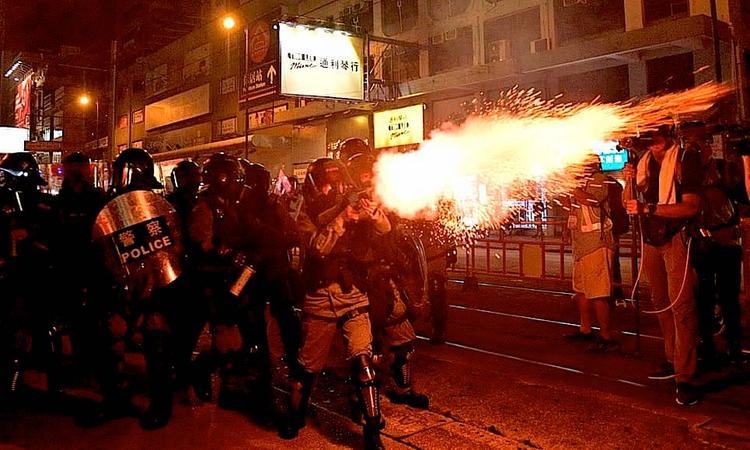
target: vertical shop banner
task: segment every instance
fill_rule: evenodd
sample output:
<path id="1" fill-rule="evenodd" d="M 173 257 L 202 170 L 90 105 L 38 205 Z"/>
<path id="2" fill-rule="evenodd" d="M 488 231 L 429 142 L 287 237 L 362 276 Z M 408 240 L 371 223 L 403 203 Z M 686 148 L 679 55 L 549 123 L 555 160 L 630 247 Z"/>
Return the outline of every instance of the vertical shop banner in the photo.
<path id="1" fill-rule="evenodd" d="M 423 116 L 424 108 L 422 104 L 402 108 L 378 112 L 374 113 L 373 117 L 374 137 L 374 148 L 384 148 L 419 143 L 423 141 L 424 135 Z"/>
<path id="2" fill-rule="evenodd" d="M 352 100 L 364 100 L 364 48 L 363 39 L 343 31 L 324 28 L 317 28 L 296 24 L 279 23 L 278 27 L 281 65 L 281 95 L 289 95 L 332 98 Z"/>
<path id="3" fill-rule="evenodd" d="M 268 102 L 276 98 L 279 92 L 279 49 L 278 28 L 273 22 L 272 15 L 268 15 L 250 24 L 246 30 L 246 57 L 245 65 L 239 98 L 240 108 L 243 109 L 258 104 Z"/>
<path id="4" fill-rule="evenodd" d="M 31 75 L 29 75 L 16 85 L 15 108 L 15 118 L 14 123 L 16 127 L 30 129 L 31 99 L 32 79 Z"/>

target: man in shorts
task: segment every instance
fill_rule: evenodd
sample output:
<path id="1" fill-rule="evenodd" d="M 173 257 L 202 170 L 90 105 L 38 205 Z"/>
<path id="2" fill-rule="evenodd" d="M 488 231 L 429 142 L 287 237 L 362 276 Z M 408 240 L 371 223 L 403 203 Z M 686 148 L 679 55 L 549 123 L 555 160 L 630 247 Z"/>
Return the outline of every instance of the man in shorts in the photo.
<path id="1" fill-rule="evenodd" d="M 612 222 L 606 215 L 602 206 L 608 196 L 606 178 L 597 164 L 593 171 L 584 184 L 573 192 L 568 226 L 571 231 L 574 263 L 573 268 L 573 282 L 574 298 L 578 305 L 581 319 L 578 331 L 565 337 L 573 340 L 592 341 L 589 350 L 601 352 L 615 350 L 618 346 L 612 337 L 611 324 L 610 297 L 613 279 L 612 267 L 614 250 L 614 242 L 611 230 Z M 592 329 L 594 315 L 600 327 L 599 335 L 595 336 Z"/>

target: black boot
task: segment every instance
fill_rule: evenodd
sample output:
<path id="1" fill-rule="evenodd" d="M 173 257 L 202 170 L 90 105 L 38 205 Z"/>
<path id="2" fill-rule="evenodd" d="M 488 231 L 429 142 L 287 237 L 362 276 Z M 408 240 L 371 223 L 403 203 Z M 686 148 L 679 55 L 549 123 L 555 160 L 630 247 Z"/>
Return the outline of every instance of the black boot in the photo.
<path id="1" fill-rule="evenodd" d="M 424 409 L 429 409 L 429 399 L 426 395 L 415 392 L 413 388 L 412 379 L 412 364 L 411 359 L 414 352 L 412 345 L 408 344 L 401 346 L 393 347 L 394 360 L 391 366 L 391 374 L 395 383 L 396 388 L 386 393 L 390 401 L 397 404 L 405 404 L 415 408 Z"/>
<path id="2" fill-rule="evenodd" d="M 172 414 L 173 393 L 172 378 L 171 354 L 169 350 L 169 337 L 165 331 L 152 331 L 147 334 L 145 344 L 145 352 L 148 376 L 150 396 L 150 403 L 148 408 L 141 418 L 141 427 L 146 430 L 155 430 L 166 426 Z"/>
<path id="3" fill-rule="evenodd" d="M 281 422 L 279 426 L 278 434 L 280 438 L 288 440 L 293 439 L 297 437 L 300 429 L 304 428 L 307 411 L 316 375 L 299 367 L 292 369 L 292 378 L 291 382 L 289 403 L 287 415 Z"/>
<path id="4" fill-rule="evenodd" d="M 379 423 L 371 426 L 367 425 L 363 428 L 364 446 L 365 450 L 384 450 L 385 447 L 381 439 L 380 432 L 383 426 Z"/>
<path id="5" fill-rule="evenodd" d="M 215 360 L 212 354 L 199 354 L 191 364 L 190 371 L 190 383 L 198 399 L 204 402 L 210 402 L 212 399 L 212 375 L 215 369 Z"/>
<path id="6" fill-rule="evenodd" d="M 76 415 L 75 422 L 78 426 L 87 427 L 95 427 L 112 420 L 135 415 L 135 409 L 130 400 L 130 393 L 127 387 L 126 381 L 121 370 L 122 355 L 108 350 L 100 359 L 101 364 L 98 368 L 97 375 L 104 398 L 102 402 L 91 404 L 85 407 Z"/>

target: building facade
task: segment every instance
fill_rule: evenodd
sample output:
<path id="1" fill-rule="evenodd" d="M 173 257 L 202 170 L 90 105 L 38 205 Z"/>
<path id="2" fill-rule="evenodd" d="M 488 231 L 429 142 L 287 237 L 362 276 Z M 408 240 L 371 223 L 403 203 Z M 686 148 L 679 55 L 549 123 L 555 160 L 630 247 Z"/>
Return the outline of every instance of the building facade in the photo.
<path id="1" fill-rule="evenodd" d="M 334 152 L 338 143 L 351 136 L 377 141 L 373 113 L 419 104 L 424 106 L 424 130 L 429 130 L 457 113 L 480 92 L 488 93 L 515 86 L 540 90 L 547 98 L 562 94 L 567 101 L 586 101 L 598 97 L 605 101 L 618 101 L 660 92 L 682 90 L 716 78 L 710 0 L 427 0 L 335 1 L 307 0 L 303 1 L 222 3 L 203 24 L 165 47 L 139 58 L 117 72 L 115 149 L 144 145 L 168 166 L 183 157 L 201 157 L 219 150 L 231 151 L 268 165 L 272 171 L 302 174 L 309 159 Z M 364 100 L 346 101 L 309 96 L 276 97 L 266 103 L 240 106 L 240 94 L 247 72 L 245 64 L 248 46 L 247 31 L 261 16 L 290 18 L 308 25 L 343 29 L 365 36 L 366 75 Z M 730 114 L 736 121 L 747 120 L 750 91 L 747 80 L 750 67 L 750 1 L 716 0 L 722 79 L 736 81 L 737 99 Z M 230 31 L 222 27 L 222 16 L 231 13 L 239 25 Z"/>

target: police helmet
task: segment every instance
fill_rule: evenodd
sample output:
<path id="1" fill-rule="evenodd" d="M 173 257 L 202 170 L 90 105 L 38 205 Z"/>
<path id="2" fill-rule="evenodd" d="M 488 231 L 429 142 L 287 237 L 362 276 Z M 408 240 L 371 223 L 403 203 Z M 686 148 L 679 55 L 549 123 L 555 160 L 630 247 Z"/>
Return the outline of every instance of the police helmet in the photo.
<path id="1" fill-rule="evenodd" d="M 175 166 L 170 175 L 172 184 L 175 190 L 186 190 L 197 191 L 202 183 L 202 176 L 200 166 L 195 162 L 189 159 L 181 161 Z"/>
<path id="2" fill-rule="evenodd" d="M 118 155 L 113 164 L 111 188 L 116 193 L 120 193 L 138 190 L 143 190 L 162 189 L 163 185 L 159 183 L 154 175 L 154 163 L 151 156 L 146 150 L 139 148 L 127 148 Z"/>
<path id="3" fill-rule="evenodd" d="M 0 163 L 0 168 L 3 172 L 4 185 L 10 188 L 20 190 L 33 190 L 39 187 L 47 184 L 42 175 L 38 163 L 32 154 L 27 152 L 8 153 Z"/>
<path id="4" fill-rule="evenodd" d="M 255 193 L 262 193 L 267 194 L 271 185 L 271 175 L 269 170 L 263 165 L 259 163 L 253 163 L 242 157 L 239 161 L 243 169 L 244 181 L 245 186 Z"/>
<path id="5" fill-rule="evenodd" d="M 330 158 L 318 158 L 309 165 L 303 186 L 303 194 L 306 204 L 311 208 L 318 211 L 325 209 L 334 205 L 336 201 L 337 195 L 342 193 L 348 184 L 346 170 L 342 164 L 338 161 Z"/>
<path id="6" fill-rule="evenodd" d="M 203 167 L 203 180 L 207 187 L 208 191 L 227 197 L 231 197 L 239 193 L 244 183 L 244 174 L 239 161 L 236 157 L 220 152 L 209 157 Z"/>
<path id="7" fill-rule="evenodd" d="M 360 188 L 366 188 L 372 185 L 373 169 L 375 162 L 375 157 L 365 153 L 360 153 L 350 157 L 346 163 L 347 171 L 355 185 Z"/>
<path id="8" fill-rule="evenodd" d="M 349 138 L 342 143 L 339 147 L 339 159 L 342 161 L 348 161 L 348 159 L 355 155 L 363 153 L 370 153 L 370 148 L 364 140 L 360 138 Z"/>

